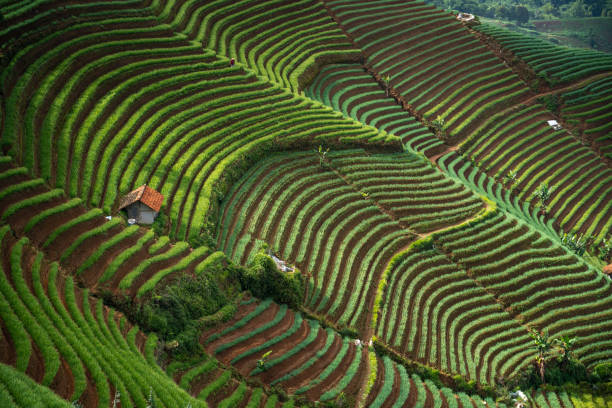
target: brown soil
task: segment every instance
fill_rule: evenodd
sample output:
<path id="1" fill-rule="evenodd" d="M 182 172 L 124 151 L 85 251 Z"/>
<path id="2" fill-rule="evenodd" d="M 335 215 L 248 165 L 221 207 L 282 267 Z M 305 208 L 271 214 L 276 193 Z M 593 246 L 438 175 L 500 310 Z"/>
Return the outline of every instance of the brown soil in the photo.
<path id="1" fill-rule="evenodd" d="M 194 378 L 190 384 L 189 383 L 188 391 L 192 396 L 197 397 L 200 392 L 210 383 L 220 376 L 222 372 L 220 369 L 215 369 L 200 375 Z M 176 382 L 178 383 L 180 381 L 180 377 Z"/>
<path id="2" fill-rule="evenodd" d="M 282 356 L 299 344 L 305 339 L 309 332 L 309 327 L 306 320 L 303 320 L 297 331 L 283 340 L 272 345 L 267 349 L 261 351 L 261 353 L 256 354 L 243 358 L 233 365 L 235 367 L 241 372 L 247 375 L 254 369 L 257 367 L 257 361 L 264 352 L 271 351 L 273 352 L 268 356 L 271 360 Z M 266 339 L 272 339 L 283 334 L 288 328 L 284 330 L 280 327 L 283 324 L 279 324 L 274 328 L 279 328 L 276 333 L 269 334 L 270 330 L 267 333 L 263 334 Z M 273 371 L 275 377 L 279 377 L 279 367 L 275 365 Z M 291 320 L 292 326 L 295 321 L 295 313 L 289 312 L 293 317 L 285 320 Z"/>
<path id="3" fill-rule="evenodd" d="M 108 288 L 116 292 L 119 292 L 118 288 L 119 284 L 124 277 L 135 268 L 143 261 L 150 256 L 148 250 L 153 243 L 150 241 L 146 244 L 139 250 L 127 259 L 116 271 L 114 275 L 110 280 L 103 284 L 102 284 L 104 288 Z"/>
<path id="4" fill-rule="evenodd" d="M 0 319 L 0 362 L 8 365 L 15 366 L 17 359 L 17 355 L 12 337 L 10 335 L 3 321 Z"/>
<path id="5" fill-rule="evenodd" d="M 307 384 L 318 376 L 333 360 L 341 348 L 342 344 L 342 338 L 338 335 L 336 335 L 331 346 L 325 354 L 306 370 L 282 383 L 284 389 L 293 394 L 293 392 L 302 386 Z"/>
<path id="6" fill-rule="evenodd" d="M 262 372 L 259 376 L 264 383 L 269 384 L 274 380 L 281 377 L 289 372 L 302 365 L 318 352 L 324 345 L 327 337 L 325 329 L 319 329 L 317 336 L 313 342 L 297 354 L 274 366 L 273 369 Z M 275 354 L 279 357 L 291 349 L 291 346 L 297 346 L 301 340 L 288 339 L 287 341 L 283 343 L 283 350 Z"/>
<path id="7" fill-rule="evenodd" d="M 129 295 L 134 298 L 142 285 L 143 285 L 158 272 L 174 265 L 180 261 L 189 254 L 189 249 L 165 261 L 154 263 L 143 271 L 133 282 L 129 290 Z M 174 280 L 179 275 L 192 275 L 195 268 L 199 261 L 196 259 L 190 263 L 184 268 L 164 277 L 163 279 L 159 281 L 157 285 L 161 286 Z"/>
<path id="8" fill-rule="evenodd" d="M 269 307 L 257 316 L 252 319 L 244 326 L 227 334 L 204 346 L 207 353 L 214 355 L 216 348 L 223 344 L 230 342 L 243 335 L 250 332 L 254 329 L 267 322 L 274 319 L 280 308 L 277 303 L 272 303 Z"/>
<path id="9" fill-rule="evenodd" d="M 385 378 L 385 370 L 383 365 L 383 361 L 380 357 L 377 360 L 377 372 L 376 379 L 371 389 L 368 397 L 366 401 L 366 406 L 370 406 L 376 398 L 384 382 L 390 380 L 387 378 Z"/>
<path id="10" fill-rule="evenodd" d="M 38 204 L 35 206 L 30 206 L 22 208 L 9 217 L 7 218 L 7 222 L 11 227 L 12 230 L 16 232 L 17 235 L 24 235 L 23 229 L 29 220 L 36 215 L 48 209 L 59 205 L 66 202 L 65 198 L 55 198 L 50 201 Z"/>
<path id="11" fill-rule="evenodd" d="M 97 234 L 84 240 L 72 253 L 67 259 L 62 262 L 63 267 L 69 270 L 75 270 L 92 254 L 97 250 L 100 245 L 122 231 L 125 227 L 119 225 L 113 227 L 101 234 Z"/>
<path id="12" fill-rule="evenodd" d="M 344 357 L 336 369 L 322 382 L 309 389 L 304 395 L 311 400 L 318 400 L 325 391 L 333 389 L 336 384 L 346 373 L 356 355 L 360 351 L 354 344 L 350 344 L 349 348 Z"/>
<path id="13" fill-rule="evenodd" d="M 288 330 L 294 322 L 295 318 L 295 314 L 290 311 L 288 311 L 282 320 L 278 324 L 260 333 L 256 336 L 239 343 L 232 347 L 216 355 L 219 360 L 229 365 L 232 359 L 243 353 L 248 351 L 261 345 L 268 341 L 277 337 Z M 239 371 L 247 375 L 252 369 L 256 368 L 256 361 L 261 355 L 252 355 L 232 365 L 237 367 Z M 262 354 L 269 349 L 262 350 Z M 274 346 L 270 349 L 274 351 Z M 254 328 L 251 325 L 251 330 Z"/>
<path id="14" fill-rule="evenodd" d="M 144 230 L 141 229 L 140 231 L 116 244 L 106 250 L 99 260 L 94 263 L 91 267 L 83 271 L 82 275 L 79 275 L 79 279 L 83 284 L 86 287 L 93 289 L 97 287 L 99 280 L 110 263 L 121 253 L 135 244 L 144 234 Z"/>
<path id="15" fill-rule="evenodd" d="M 74 391 L 74 379 L 70 367 L 64 358 L 60 356 L 60 365 L 57 373 L 49 387 L 53 390 L 64 399 L 69 399 L 72 395 Z"/>
<path id="16" fill-rule="evenodd" d="M 225 384 L 221 388 L 217 390 L 213 393 L 206 399 L 207 403 L 212 406 L 216 406 L 222 401 L 230 396 L 235 390 L 239 385 L 237 381 L 232 378 Z"/>
<path id="17" fill-rule="evenodd" d="M 258 306 L 259 302 L 254 302 L 247 305 L 239 305 L 238 309 L 230 321 L 218 325 L 211 328 L 205 329 L 202 331 L 199 340 L 200 343 L 203 343 L 209 337 L 215 334 L 220 332 L 226 328 L 231 326 L 254 310 Z"/>
<path id="18" fill-rule="evenodd" d="M 49 216 L 37 224 L 27 233 L 29 238 L 36 246 L 40 247 L 45 241 L 48 236 L 58 227 L 67 221 L 83 214 L 86 212 L 84 208 L 85 207 L 77 206 L 66 211 Z M 51 258 L 47 251 L 46 253 L 47 257 L 53 260 L 57 260 L 57 258 Z"/>
<path id="19" fill-rule="evenodd" d="M 400 387 L 407 385 L 402 385 L 401 380 L 400 374 L 397 368 L 398 367 L 394 367 L 394 381 L 391 393 L 382 406 L 386 408 L 391 408 L 396 402 L 399 396 L 401 389 Z M 377 372 L 381 372 L 380 370 Z"/>
<path id="20" fill-rule="evenodd" d="M 74 241 L 78 237 L 82 234 L 103 224 L 106 220 L 101 216 L 99 216 L 84 222 L 82 222 L 67 229 L 56 237 L 45 250 L 46 255 L 51 259 L 59 259 L 63 253 Z M 93 252 L 94 248 L 89 248 L 89 252 Z M 65 221 L 70 221 L 70 219 L 65 218 Z"/>
<path id="21" fill-rule="evenodd" d="M 87 384 L 86 388 L 83 393 L 79 398 L 79 401 L 86 407 L 92 407 L 96 408 L 98 405 L 98 395 L 95 383 L 89 371 L 90 370 L 86 370 Z"/>
<path id="22" fill-rule="evenodd" d="M 42 354 L 38 346 L 34 340 L 31 340 L 32 351 L 26 372 L 26 374 L 36 381 L 36 382 L 40 383 L 44 377 L 45 371 L 44 359 Z"/>

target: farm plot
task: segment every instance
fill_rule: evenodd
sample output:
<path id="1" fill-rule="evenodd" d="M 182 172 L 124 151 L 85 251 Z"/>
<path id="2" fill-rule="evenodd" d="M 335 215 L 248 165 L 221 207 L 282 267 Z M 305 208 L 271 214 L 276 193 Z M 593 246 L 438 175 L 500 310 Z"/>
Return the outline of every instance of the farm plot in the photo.
<path id="1" fill-rule="evenodd" d="M 354 402 L 366 372 L 367 347 L 356 344 L 354 340 L 342 337 L 332 330 L 322 328 L 318 322 L 303 318 L 301 314 L 268 300 L 243 302 L 234 319 L 217 328 L 203 332 L 200 339 L 207 352 L 226 364 L 232 364 L 242 375 L 256 378 L 271 386 L 280 386 L 290 394 L 303 396 L 309 400 L 330 402 L 335 400 L 342 394 Z"/>
<path id="2" fill-rule="evenodd" d="M 497 220 L 500 216 L 494 213 L 493 216 L 457 229 L 440 232 L 435 237 L 436 247 L 440 248 L 475 281 L 502 304 L 507 312 L 524 325 L 541 330 L 548 329 L 553 337 L 568 335 L 576 336 L 581 340 L 575 351 L 580 360 L 588 366 L 604 361 L 609 361 L 612 356 L 612 313 L 610 309 L 612 288 L 608 279 L 590 267 L 580 258 L 542 235 L 530 226 L 504 216 Z"/>
<path id="3" fill-rule="evenodd" d="M 154 233 L 135 226 L 125 227 L 121 217 L 116 217 L 109 221 L 104 218 L 100 210 L 95 209 L 87 211 L 80 200 L 67 200 L 61 190 L 50 190 L 42 185 L 42 179 L 32 180 L 22 168 L 14 168 L 8 160 L 0 160 L 0 218 L 9 223 L 18 234 L 27 236 L 37 245 L 44 249 L 48 258 L 62 262 L 64 270 L 74 274 L 81 283 L 93 290 L 109 289 L 140 297 L 150 292 L 156 287 L 181 274 L 197 273 L 200 265 L 218 261 L 223 255 L 204 246 L 192 250 L 186 242 L 169 243 L 168 238 L 154 239 Z"/>
<path id="4" fill-rule="evenodd" d="M 375 1 L 350 2 L 343 0 L 334 0 L 326 2 L 336 18 L 367 57 L 367 64 L 382 77 L 390 76 L 390 86 L 400 94 L 429 122 L 437 121 L 449 136 L 459 138 L 469 134 L 475 125 L 490 115 L 516 102 L 528 94 L 528 89 L 517 76 L 461 25 L 453 16 L 419 1 L 382 3 Z"/>
<path id="5" fill-rule="evenodd" d="M 476 30 L 489 36 L 526 62 L 536 73 L 541 78 L 551 85 L 566 83 L 578 80 L 600 72 L 612 72 L 612 55 L 595 50 L 574 48 L 556 45 L 539 38 L 511 31 L 504 28 L 486 24 L 475 26 Z"/>
<path id="6" fill-rule="evenodd" d="M 430 380 L 423 380 L 415 374 L 409 374 L 404 367 L 394 362 L 388 357 L 377 358 L 376 369 L 376 380 L 367 397 L 366 406 L 373 408 L 388 407 L 420 407 L 418 408 L 441 406 L 460 408 L 471 408 L 476 407 L 480 408 L 491 407 L 506 408 L 505 404 L 496 402 L 490 398 L 484 400 L 476 395 L 468 395 L 464 393 L 456 393 L 445 387 L 440 387 Z"/>
<path id="7" fill-rule="evenodd" d="M 309 278 L 305 306 L 316 313 L 325 314 L 341 325 L 363 329 L 368 317 L 365 310 L 372 303 L 375 289 L 380 275 L 395 252 L 406 246 L 414 239 L 416 231 L 427 231 L 468 218 L 483 207 L 477 198 L 455 183 L 446 180 L 423 159 L 408 154 L 382 155 L 378 154 L 369 156 L 362 150 L 332 152 L 322 165 L 314 153 L 301 153 L 277 155 L 256 165 L 228 194 L 218 226 L 218 246 L 238 263 L 248 264 L 250 257 L 265 241 L 279 257 L 293 263 Z M 457 199 L 462 203 L 457 206 L 453 203 Z"/>
<path id="8" fill-rule="evenodd" d="M 119 194 L 146 183 L 162 193 L 167 199 L 163 210 L 171 218 L 170 235 L 179 239 L 196 238 L 214 215 L 216 202 L 233 176 L 270 149 L 325 141 L 329 143 L 352 143 L 399 144 L 397 138 L 380 134 L 374 129 L 344 118 L 336 112 L 281 89 L 238 67 L 230 67 L 227 61 L 173 33 L 153 16 L 120 17 L 113 11 L 101 13 L 108 18 L 88 21 L 86 15 L 78 23 L 38 39 L 17 53 L 2 74 L 6 98 L 6 120 L 2 141 L 13 144 L 20 162 L 34 174 L 108 213 L 116 203 Z"/>
<path id="9" fill-rule="evenodd" d="M 157 366 L 153 357 L 157 342 L 155 335 L 146 338 L 136 327 L 132 327 L 122 315 L 104 306 L 102 301 L 89 296 L 87 291 L 78 289 L 71 278 L 62 276 L 57 263 L 48 263 L 41 253 L 32 247 L 26 237 L 15 241 L 8 226 L 0 228 L 0 242 L 3 249 L 0 264 L 0 293 L 2 333 L 2 363 L 13 366 L 39 383 L 50 388 L 63 398 L 93 407 L 111 406 L 116 391 L 120 393 L 122 406 L 145 406 L 152 397 L 158 405 L 170 407 L 183 406 L 190 402 L 194 407 L 205 406 L 180 389 Z M 22 404 L 32 398 L 29 390 L 22 395 L 13 394 L 13 399 Z M 3 379 L 1 383 L 10 388 L 14 382 Z"/>
<path id="10" fill-rule="evenodd" d="M 566 231 L 576 230 L 601 240 L 609 234 L 612 227 L 612 219 L 609 215 L 612 208 L 612 171 L 592 149 L 584 146 L 566 130 L 554 130 L 545 122 L 553 117 L 539 103 L 534 105 L 518 107 L 508 112 L 495 116 L 484 122 L 462 146 L 461 151 L 464 156 L 483 170 L 499 179 L 504 179 L 515 173 L 516 177 L 513 187 L 518 196 L 526 201 L 535 200 L 534 193 L 546 183 L 552 191 L 548 206 L 550 214 L 557 218 L 561 227 Z"/>
<path id="11" fill-rule="evenodd" d="M 429 157 L 444 150 L 445 146 L 441 140 L 437 138 L 424 126 L 387 96 L 386 93 L 360 65 L 352 64 L 331 64 L 324 67 L 313 81 L 305 90 L 306 96 L 319 101 L 353 119 L 399 137 L 404 145 L 415 151 L 422 152 Z"/>
<path id="12" fill-rule="evenodd" d="M 580 131 L 583 138 L 589 140 L 597 146 L 601 155 L 612 161 L 612 77 L 596 81 L 580 89 L 559 95 L 561 99 L 562 103 L 560 114 L 568 125 L 576 127 Z"/>
<path id="13" fill-rule="evenodd" d="M 320 1 L 312 0 L 289 1 L 285 0 L 249 0 L 235 1 L 225 0 L 206 2 L 195 0 L 180 0 L 167 3 L 159 13 L 160 17 L 178 31 L 222 55 L 233 58 L 271 81 L 295 92 L 300 92 L 304 84 L 309 81 L 321 65 L 336 62 L 358 61 L 362 55 L 349 41 L 340 28 L 330 17 Z"/>
<path id="14" fill-rule="evenodd" d="M 437 368 L 448 373 L 458 374 L 481 383 L 494 383 L 496 377 L 512 375 L 529 363 L 534 353 L 530 348 L 531 340 L 526 330 L 496 302 L 494 297 L 473 281 L 470 276 L 443 253 L 435 249 L 404 252 L 393 260 L 386 278 L 387 284 L 380 306 L 379 319 L 376 330 L 378 337 L 390 347 L 411 359 Z M 499 214 L 489 222 L 491 226 L 499 222 L 503 217 Z"/>
<path id="15" fill-rule="evenodd" d="M 177 384 L 195 398 L 205 401 L 210 406 L 228 408 L 241 406 L 246 407 L 285 408 L 293 408 L 296 404 L 291 400 L 281 403 L 277 394 L 270 394 L 260 387 L 251 387 L 242 380 L 234 379 L 229 370 L 224 370 L 217 359 L 205 356 L 204 359 L 194 364 L 193 362 L 177 361 L 171 362 L 166 369 L 167 374 L 173 378 Z"/>

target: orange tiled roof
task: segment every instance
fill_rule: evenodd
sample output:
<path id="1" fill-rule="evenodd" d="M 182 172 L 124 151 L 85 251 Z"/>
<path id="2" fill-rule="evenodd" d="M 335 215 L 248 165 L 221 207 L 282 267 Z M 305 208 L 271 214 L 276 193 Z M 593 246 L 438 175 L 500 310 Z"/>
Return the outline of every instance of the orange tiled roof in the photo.
<path id="1" fill-rule="evenodd" d="M 159 212 L 163 202 L 163 195 L 151 188 L 145 185 L 144 185 L 127 194 L 122 198 L 119 205 L 118 210 L 122 209 L 129 205 L 139 201 L 148 206 L 155 211 Z"/>

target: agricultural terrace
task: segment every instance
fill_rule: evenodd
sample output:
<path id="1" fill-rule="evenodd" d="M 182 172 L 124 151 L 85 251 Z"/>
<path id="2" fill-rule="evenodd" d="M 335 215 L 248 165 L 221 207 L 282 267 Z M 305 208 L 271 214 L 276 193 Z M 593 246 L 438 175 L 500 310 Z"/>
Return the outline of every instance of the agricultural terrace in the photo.
<path id="1" fill-rule="evenodd" d="M 0 1 L 0 406 L 66 406 L 75 401 L 87 407 L 244 407 L 289 408 L 309 404 L 381 407 L 463 408 L 512 406 L 502 386 L 537 367 L 530 330 L 547 330 L 552 339 L 576 335 L 575 354 L 588 369 L 612 361 L 612 288 L 599 260 L 587 253 L 581 258 L 561 243 L 562 232 L 581 231 L 602 248 L 612 229 L 612 174 L 606 158 L 610 158 L 610 57 L 604 54 L 553 48 L 483 26 L 478 34 L 451 15 L 419 1 L 277 0 L 79 0 Z M 591 376 L 589 389 L 526 389 L 534 408 L 612 407 L 598 388 L 606 377 Z M 161 214 L 151 228 L 127 224 L 116 212 L 118 198 L 144 183 L 165 196 Z M 506 66 L 492 37 L 527 64 L 550 85 L 545 94 L 533 94 L 517 66 Z M 532 198 L 545 186 L 550 186 L 548 199 Z M 565 129 L 553 130 L 545 122 L 557 118 Z"/>
<path id="2" fill-rule="evenodd" d="M 413 107 L 416 113 L 428 122 L 436 121 L 443 127 L 445 135 L 454 138 L 460 138 L 469 135 L 474 127 L 485 118 L 528 96 L 528 87 L 452 15 L 419 1 L 399 2 L 328 0 L 326 3 L 335 19 L 340 23 L 366 56 L 366 63 L 381 79 L 389 75 L 389 85 Z"/>
<path id="3" fill-rule="evenodd" d="M 487 24 L 482 24 L 474 27 L 480 32 L 490 37 L 527 63 L 543 81 L 551 85 L 567 83 L 599 73 L 612 71 L 612 55 L 591 49 L 583 49 L 560 46 L 539 38 L 525 35 L 499 27 Z"/>
<path id="4" fill-rule="evenodd" d="M 612 161 L 612 77 L 596 81 L 576 90 L 567 92 L 560 95 L 561 102 L 560 113 L 566 123 L 578 130 L 583 138 L 589 141 L 597 146 L 601 155 Z"/>
<path id="5" fill-rule="evenodd" d="M 460 408 L 470 408 L 474 407 L 483 408 L 495 406 L 501 408 L 507 407 L 504 403 L 497 403 L 491 398 L 483 399 L 476 395 L 468 395 L 462 392 L 456 393 L 444 386 L 440 386 L 430 379 L 424 380 L 415 374 L 411 374 L 402 366 L 394 362 L 388 357 L 376 358 L 376 378 L 367 398 L 366 406 L 374 408 L 385 407 L 426 407 L 439 405 Z M 541 408 L 548 408 L 548 405 L 542 405 Z"/>
<path id="6" fill-rule="evenodd" d="M 551 335 L 558 337 L 568 332 L 585 340 L 574 350 L 585 365 L 593 365 L 601 361 L 609 361 L 612 355 L 612 315 L 610 311 L 612 287 L 609 280 L 563 246 L 557 244 L 528 225 L 492 211 L 488 216 L 460 228 L 451 229 L 435 234 L 433 243 L 451 260 L 465 271 L 473 281 L 495 298 L 497 302 L 523 326 L 549 330 Z"/>
<path id="7" fill-rule="evenodd" d="M 42 253 L 33 248 L 26 238 L 14 239 L 8 226 L 0 228 L 2 251 L 0 281 L 0 292 L 2 332 L 2 363 L 16 368 L 41 384 L 50 388 L 64 399 L 80 401 L 86 406 L 111 406 L 116 390 L 120 393 L 122 406 L 145 406 L 151 395 L 165 406 L 204 406 L 179 388 L 163 373 L 152 359 L 157 342 L 154 336 L 147 338 L 136 327 L 132 327 L 122 315 L 104 306 L 102 302 L 76 287 L 72 278 L 62 276 L 57 263 L 47 263 Z M 9 388 L 12 403 L 7 406 L 31 406 L 26 402 L 37 398 L 33 390 L 28 390 L 22 395 Z"/>
<path id="8" fill-rule="evenodd" d="M 541 105 L 537 103 L 527 106 L 517 106 L 507 111 L 491 117 L 482 123 L 462 145 L 460 151 L 462 155 L 478 167 L 510 187 L 523 200 L 542 204 L 533 197 L 537 190 L 546 184 L 552 189 L 551 196 L 544 206 L 557 220 L 561 228 L 566 231 L 579 231 L 598 240 L 606 238 L 610 233 L 612 226 L 612 169 L 589 147 L 584 145 L 566 129 L 555 130 L 546 123 L 554 117 Z"/>
<path id="9" fill-rule="evenodd" d="M 282 147 L 345 143 L 399 144 L 396 138 L 342 117 L 339 113 L 260 79 L 251 71 L 229 66 L 228 60 L 172 31 L 152 14 L 156 9 L 137 9 L 138 15 L 127 15 L 109 3 L 107 8 L 90 15 L 85 7 L 67 6 L 65 12 L 75 12 L 79 23 L 62 26 L 45 36 L 29 33 L 34 39 L 21 49 L 15 51 L 1 77 L 6 103 L 6 118 L 2 139 L 5 144 L 11 144 L 21 164 L 53 186 L 65 189 L 71 197 L 79 197 L 87 204 L 111 211 L 120 194 L 146 183 L 167 197 L 163 210 L 170 217 L 169 236 L 179 239 L 196 238 L 214 215 L 217 200 L 234 176 L 268 150 Z M 14 38 L 18 33 L 8 29 L 0 33 L 0 38 Z"/>
<path id="10" fill-rule="evenodd" d="M 311 0 L 244 0 L 240 1 L 220 0 L 205 2 L 194 0 L 165 1 L 165 6 L 159 13 L 160 19 L 172 26 L 175 31 L 185 34 L 190 40 L 194 40 L 219 54 L 232 58 L 274 83 L 298 93 L 312 78 L 322 65 L 337 62 L 359 61 L 361 57 L 360 51 L 354 47 L 335 22 L 331 20 L 321 1 Z"/>
<path id="11" fill-rule="evenodd" d="M 395 258 L 386 277 L 387 283 L 376 328 L 377 336 L 390 347 L 412 360 L 436 367 L 445 372 L 459 373 L 466 378 L 482 383 L 493 383 L 495 377 L 511 375 L 528 363 L 533 353 L 529 348 L 530 339 L 526 330 L 498 303 L 496 298 L 476 283 L 468 273 L 446 256 L 444 252 L 434 249 L 409 251 Z M 494 219 L 499 221 L 500 215 Z"/>
<path id="12" fill-rule="evenodd" d="M 265 241 L 280 258 L 295 264 L 309 280 L 304 306 L 318 314 L 325 314 L 335 322 L 364 331 L 369 318 L 366 311 L 373 302 L 377 282 L 391 257 L 421 234 L 457 223 L 471 217 L 483 208 L 483 202 L 459 184 L 446 178 L 422 158 L 408 154 L 371 154 L 362 150 L 332 152 L 321 161 L 312 153 L 279 154 L 259 163 L 232 188 L 223 207 L 218 229 L 218 246 L 237 263 L 245 264 Z"/>
<path id="13" fill-rule="evenodd" d="M 166 237 L 156 238 L 153 232 L 135 225 L 126 227 L 120 216 L 107 221 L 99 209 L 86 210 L 80 199 L 68 200 L 60 189 L 50 190 L 44 184 L 42 179 L 30 179 L 25 168 L 15 168 L 6 159 L 0 165 L 0 218 L 9 224 L 18 234 L 27 236 L 33 243 L 43 249 L 48 258 L 62 262 L 64 270 L 73 274 L 80 283 L 98 293 L 105 290 L 140 297 L 153 291 L 156 286 L 160 286 L 182 274 L 200 274 L 203 266 L 223 261 L 225 257 L 221 252 L 202 246 L 192 250 L 187 242 L 172 242 Z"/>
<path id="14" fill-rule="evenodd" d="M 389 98 L 389 90 L 382 90 L 370 74 L 366 72 L 362 66 L 355 64 L 331 64 L 322 68 L 320 72 L 305 91 L 306 96 L 319 101 L 353 119 L 400 137 L 403 145 L 412 150 L 421 152 L 430 157 L 445 150 L 445 145 L 440 139 L 435 137 L 429 130 Z"/>

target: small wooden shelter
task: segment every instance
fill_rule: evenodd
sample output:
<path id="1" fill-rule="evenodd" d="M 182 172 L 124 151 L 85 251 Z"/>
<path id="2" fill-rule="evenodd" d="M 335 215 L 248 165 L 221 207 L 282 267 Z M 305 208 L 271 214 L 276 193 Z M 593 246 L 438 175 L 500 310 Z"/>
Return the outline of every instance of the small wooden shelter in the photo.
<path id="1" fill-rule="evenodd" d="M 159 211 L 161 208 L 163 201 L 163 195 L 146 185 L 144 185 L 127 194 L 122 198 L 119 204 L 118 211 L 126 210 L 128 218 L 136 220 L 136 223 L 143 224 L 152 224 Z"/>

